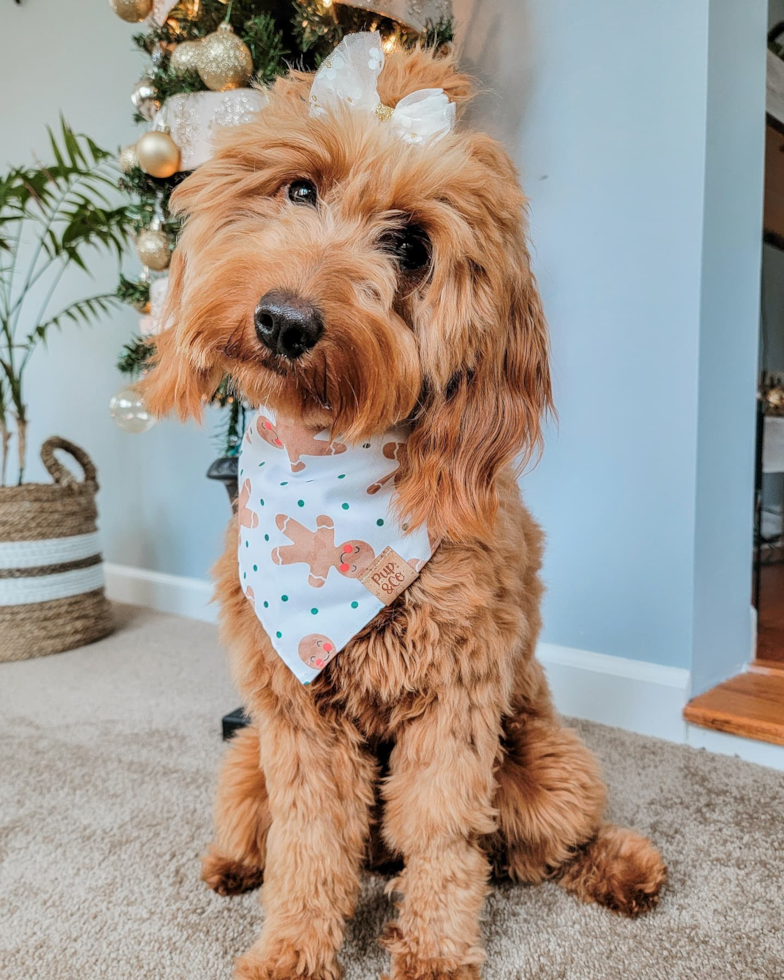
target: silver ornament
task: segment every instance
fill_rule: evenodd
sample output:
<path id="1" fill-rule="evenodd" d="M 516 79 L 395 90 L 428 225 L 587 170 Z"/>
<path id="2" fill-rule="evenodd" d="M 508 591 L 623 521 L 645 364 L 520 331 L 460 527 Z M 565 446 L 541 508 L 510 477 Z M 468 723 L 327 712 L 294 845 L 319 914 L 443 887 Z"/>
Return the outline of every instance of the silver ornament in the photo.
<path id="1" fill-rule="evenodd" d="M 109 406 L 110 416 L 118 427 L 126 432 L 136 434 L 148 431 L 155 424 L 156 420 L 149 412 L 140 393 L 130 386 L 121 388 L 110 401 Z"/>
<path id="2" fill-rule="evenodd" d="M 133 105 L 140 114 L 147 120 L 152 120 L 161 107 L 161 103 L 158 97 L 158 93 L 150 78 L 144 76 L 135 85 L 131 95 L 131 100 Z"/>

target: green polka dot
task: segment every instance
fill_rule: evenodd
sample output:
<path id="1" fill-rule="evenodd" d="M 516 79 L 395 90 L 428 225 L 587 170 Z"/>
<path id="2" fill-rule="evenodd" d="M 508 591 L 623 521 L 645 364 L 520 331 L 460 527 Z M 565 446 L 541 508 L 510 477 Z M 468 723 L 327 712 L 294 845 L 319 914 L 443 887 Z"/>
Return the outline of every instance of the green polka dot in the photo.
<path id="1" fill-rule="evenodd" d="M 245 544 L 246 549 L 248 546 L 249 548 L 249 543 L 246 539 Z"/>
<path id="2" fill-rule="evenodd" d="M 258 464 L 259 466 L 260 467 L 264 465 L 265 465 L 265 461 L 263 461 Z"/>
<path id="3" fill-rule="evenodd" d="M 265 504 L 265 502 L 263 498 L 260 498 L 260 503 L 263 507 Z"/>
<path id="4" fill-rule="evenodd" d="M 279 638 L 283 637 L 282 636 L 282 633 L 279 631 L 276 632 L 276 637 Z"/>
<path id="5" fill-rule="evenodd" d="M 338 477 L 338 479 L 343 479 L 345 478 L 346 474 L 340 474 Z"/>
<path id="6" fill-rule="evenodd" d="M 289 599 L 288 595 L 283 595 L 282 594 L 281 599 L 283 602 L 287 602 Z"/>
<path id="7" fill-rule="evenodd" d="M 271 539 L 269 539 L 269 534 L 265 534 L 264 537 L 267 542 Z"/>
<path id="8" fill-rule="evenodd" d="M 244 469 L 241 469 L 240 472 L 240 476 L 244 475 Z"/>
<path id="9" fill-rule="evenodd" d="M 243 572 L 243 579 L 246 579 L 247 576 L 245 572 Z"/>
<path id="10" fill-rule="evenodd" d="M 349 508 L 349 504 L 345 502 L 341 505 L 343 510 L 348 510 Z"/>
<path id="11" fill-rule="evenodd" d="M 297 503 L 299 507 L 304 507 L 304 500 L 299 499 Z"/>
<path id="12" fill-rule="evenodd" d="M 355 609 L 358 608 L 358 604 L 359 605 L 357 601 L 353 601 L 351 604 L 351 608 Z"/>
<path id="13" fill-rule="evenodd" d="M 311 614 L 315 615 L 318 614 L 318 608 L 314 607 L 311 610 Z"/>
<path id="14" fill-rule="evenodd" d="M 269 602 L 265 600 L 263 603 L 264 608 L 268 608 L 269 606 Z"/>
<path id="15" fill-rule="evenodd" d="M 257 564 L 254 564 L 253 567 L 254 572 L 258 571 L 258 567 Z"/>
<path id="16" fill-rule="evenodd" d="M 284 481 L 280 483 L 280 486 L 284 486 L 288 485 L 288 481 Z"/>
<path id="17" fill-rule="evenodd" d="M 377 526 L 379 526 L 379 527 L 384 525 L 384 520 L 379 518 L 376 522 Z"/>

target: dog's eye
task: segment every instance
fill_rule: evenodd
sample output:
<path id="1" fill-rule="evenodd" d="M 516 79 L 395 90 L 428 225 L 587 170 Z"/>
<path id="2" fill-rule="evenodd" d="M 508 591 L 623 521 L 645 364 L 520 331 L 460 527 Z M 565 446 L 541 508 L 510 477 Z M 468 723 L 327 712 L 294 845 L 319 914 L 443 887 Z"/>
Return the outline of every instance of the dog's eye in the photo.
<path id="1" fill-rule="evenodd" d="M 431 249 L 430 240 L 426 232 L 421 227 L 411 224 L 389 233 L 383 238 L 382 243 L 383 248 L 394 255 L 403 271 L 413 272 L 421 270 L 429 263 Z"/>
<path id="2" fill-rule="evenodd" d="M 318 199 L 317 187 L 311 181 L 305 180 L 298 180 L 293 182 L 289 185 L 288 192 L 288 197 L 293 203 L 300 204 L 306 204 L 312 206 L 316 206 Z"/>

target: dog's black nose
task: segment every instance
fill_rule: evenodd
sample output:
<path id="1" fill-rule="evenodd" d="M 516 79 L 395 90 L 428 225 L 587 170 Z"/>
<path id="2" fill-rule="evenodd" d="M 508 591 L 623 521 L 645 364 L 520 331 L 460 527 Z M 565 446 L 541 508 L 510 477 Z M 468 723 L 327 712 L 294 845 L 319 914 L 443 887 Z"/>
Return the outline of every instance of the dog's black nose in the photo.
<path id="1" fill-rule="evenodd" d="M 279 291 L 271 291 L 263 295 L 255 311 L 254 319 L 257 336 L 263 344 L 275 353 L 280 354 L 290 359 L 295 359 L 316 345 L 323 332 L 323 320 L 318 310 L 308 302 Z"/>

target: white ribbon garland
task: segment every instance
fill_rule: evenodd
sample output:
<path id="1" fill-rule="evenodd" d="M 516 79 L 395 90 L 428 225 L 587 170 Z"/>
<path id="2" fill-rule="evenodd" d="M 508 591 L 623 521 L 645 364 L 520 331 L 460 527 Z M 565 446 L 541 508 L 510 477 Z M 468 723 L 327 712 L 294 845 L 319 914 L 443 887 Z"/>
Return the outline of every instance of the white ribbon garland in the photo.
<path id="1" fill-rule="evenodd" d="M 397 135 L 406 142 L 416 144 L 434 142 L 451 132 L 455 124 L 455 106 L 442 89 L 423 89 L 407 95 L 393 108 L 382 105 L 377 90 L 377 78 L 385 62 L 380 33 L 376 32 L 358 32 L 346 36 L 329 57 L 323 61 L 314 79 L 310 94 L 310 115 L 321 116 L 344 105 L 375 114 L 378 118 L 388 121 Z"/>

